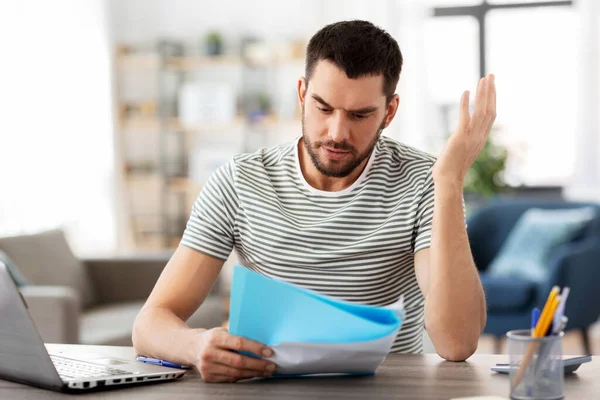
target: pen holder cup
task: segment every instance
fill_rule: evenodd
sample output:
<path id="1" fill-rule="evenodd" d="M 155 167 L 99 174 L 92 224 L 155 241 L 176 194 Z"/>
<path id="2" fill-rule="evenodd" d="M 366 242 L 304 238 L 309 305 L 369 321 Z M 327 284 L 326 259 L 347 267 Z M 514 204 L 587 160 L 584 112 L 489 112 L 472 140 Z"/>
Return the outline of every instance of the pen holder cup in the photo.
<path id="1" fill-rule="evenodd" d="M 525 400 L 541 399 L 540 400 L 560 399 L 564 397 L 564 369 L 562 361 L 562 341 L 563 333 L 537 338 L 531 337 L 531 330 L 515 330 L 507 332 L 510 369 L 510 395 L 512 399 Z"/>

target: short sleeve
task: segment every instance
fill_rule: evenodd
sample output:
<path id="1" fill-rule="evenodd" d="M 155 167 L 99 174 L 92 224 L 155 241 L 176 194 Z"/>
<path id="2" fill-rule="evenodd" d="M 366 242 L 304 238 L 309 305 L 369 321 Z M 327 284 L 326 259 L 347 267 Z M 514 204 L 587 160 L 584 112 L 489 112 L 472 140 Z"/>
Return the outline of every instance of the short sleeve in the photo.
<path id="1" fill-rule="evenodd" d="M 432 169 L 430 169 L 424 183 L 417 209 L 417 219 L 415 224 L 414 243 L 414 253 L 430 247 L 434 205 L 434 197 L 435 193 L 434 188 L 434 183 L 432 175 Z M 466 223 L 466 206 L 465 206 L 464 198 L 462 199 L 463 217 Z"/>
<path id="2" fill-rule="evenodd" d="M 414 239 L 413 252 L 415 253 L 423 249 L 430 247 L 433 216 L 434 200 L 434 184 L 432 174 L 432 169 L 430 169 L 425 180 L 418 204 L 417 211 L 414 234 Z"/>
<path id="3" fill-rule="evenodd" d="M 201 191 L 193 206 L 180 244 L 187 247 L 221 260 L 227 260 L 234 246 L 234 227 L 238 206 L 238 199 L 235 189 L 235 163 L 231 161 L 218 169 L 213 173 Z"/>

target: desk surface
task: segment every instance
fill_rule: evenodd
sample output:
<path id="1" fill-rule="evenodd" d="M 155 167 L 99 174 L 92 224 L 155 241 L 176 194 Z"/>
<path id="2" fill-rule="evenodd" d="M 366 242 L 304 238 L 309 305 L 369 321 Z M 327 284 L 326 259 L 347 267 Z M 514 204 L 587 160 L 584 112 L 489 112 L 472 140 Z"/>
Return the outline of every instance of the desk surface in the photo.
<path id="1" fill-rule="evenodd" d="M 206 399 L 325 399 L 329 400 L 342 399 L 444 399 L 481 395 L 494 395 L 508 398 L 509 385 L 507 376 L 490 372 L 489 366 L 497 362 L 505 362 L 507 356 L 497 355 L 475 355 L 466 362 L 458 363 L 444 361 L 436 355 L 399 355 L 391 354 L 372 377 L 333 377 L 256 380 L 232 384 L 206 384 L 196 372 L 188 372 L 181 380 L 85 394 L 85 399 L 134 399 L 169 398 L 201 400 Z M 600 358 L 594 357 L 593 361 L 582 365 L 574 375 L 565 379 L 565 399 L 594 399 L 600 392 Z M 48 391 L 7 381 L 0 380 L 0 399 L 54 399 L 63 398 L 68 395 Z M 61 345 L 48 344 L 52 353 L 82 351 L 135 361 L 135 353 L 131 347 L 120 347 Z"/>

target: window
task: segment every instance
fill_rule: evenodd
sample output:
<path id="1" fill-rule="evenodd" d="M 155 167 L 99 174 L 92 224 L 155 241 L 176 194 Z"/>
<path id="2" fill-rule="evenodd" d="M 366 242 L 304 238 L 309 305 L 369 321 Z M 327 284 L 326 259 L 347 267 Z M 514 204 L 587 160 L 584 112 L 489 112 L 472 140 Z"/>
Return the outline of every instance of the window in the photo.
<path id="1" fill-rule="evenodd" d="M 487 56 L 489 71 L 497 74 L 498 98 L 497 108 L 498 112 L 497 124 L 501 130 L 501 138 L 512 151 L 514 155 L 507 171 L 514 184 L 541 185 L 559 185 L 565 183 L 573 171 L 575 148 L 577 71 L 576 67 L 578 44 L 575 13 L 571 8 L 555 7 L 543 9 L 499 10 L 490 12 L 488 16 L 488 40 Z M 531 29 L 531 23 L 535 19 L 535 29 Z"/>
<path id="2" fill-rule="evenodd" d="M 442 19 L 430 19 L 425 26 L 425 61 L 429 92 L 433 100 L 440 104 L 458 102 L 462 92 L 473 85 L 479 77 L 478 66 L 477 37 L 477 21 L 471 17 L 452 17 Z"/>
<path id="3" fill-rule="evenodd" d="M 434 17 L 428 24 L 425 54 L 437 54 L 427 58 L 429 89 L 447 130 L 455 129 L 459 97 L 463 90 L 470 89 L 473 96 L 477 78 L 491 72 L 495 74 L 498 92 L 497 116 L 494 133 L 494 140 L 508 149 L 509 155 L 506 171 L 506 179 L 508 184 L 534 186 L 563 185 L 572 174 L 574 165 L 577 74 L 576 67 L 578 44 L 575 13 L 571 7 L 572 1 L 543 2 L 528 0 L 522 1 L 496 0 L 492 2 L 435 1 Z M 476 77 L 472 79 L 475 57 L 477 61 Z"/>

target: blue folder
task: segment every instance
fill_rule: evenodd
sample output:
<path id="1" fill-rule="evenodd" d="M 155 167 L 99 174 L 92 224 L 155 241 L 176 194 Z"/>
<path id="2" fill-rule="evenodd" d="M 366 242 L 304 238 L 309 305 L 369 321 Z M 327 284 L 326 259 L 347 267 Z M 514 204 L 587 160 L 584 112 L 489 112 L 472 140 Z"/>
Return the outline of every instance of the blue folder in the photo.
<path id="1" fill-rule="evenodd" d="M 234 268 L 230 302 L 229 333 L 251 339 L 269 346 L 292 342 L 315 343 L 344 343 L 363 342 L 380 339 L 398 331 L 402 322 L 402 314 L 387 308 L 352 303 L 314 292 L 280 280 L 267 277 L 237 264 Z"/>

